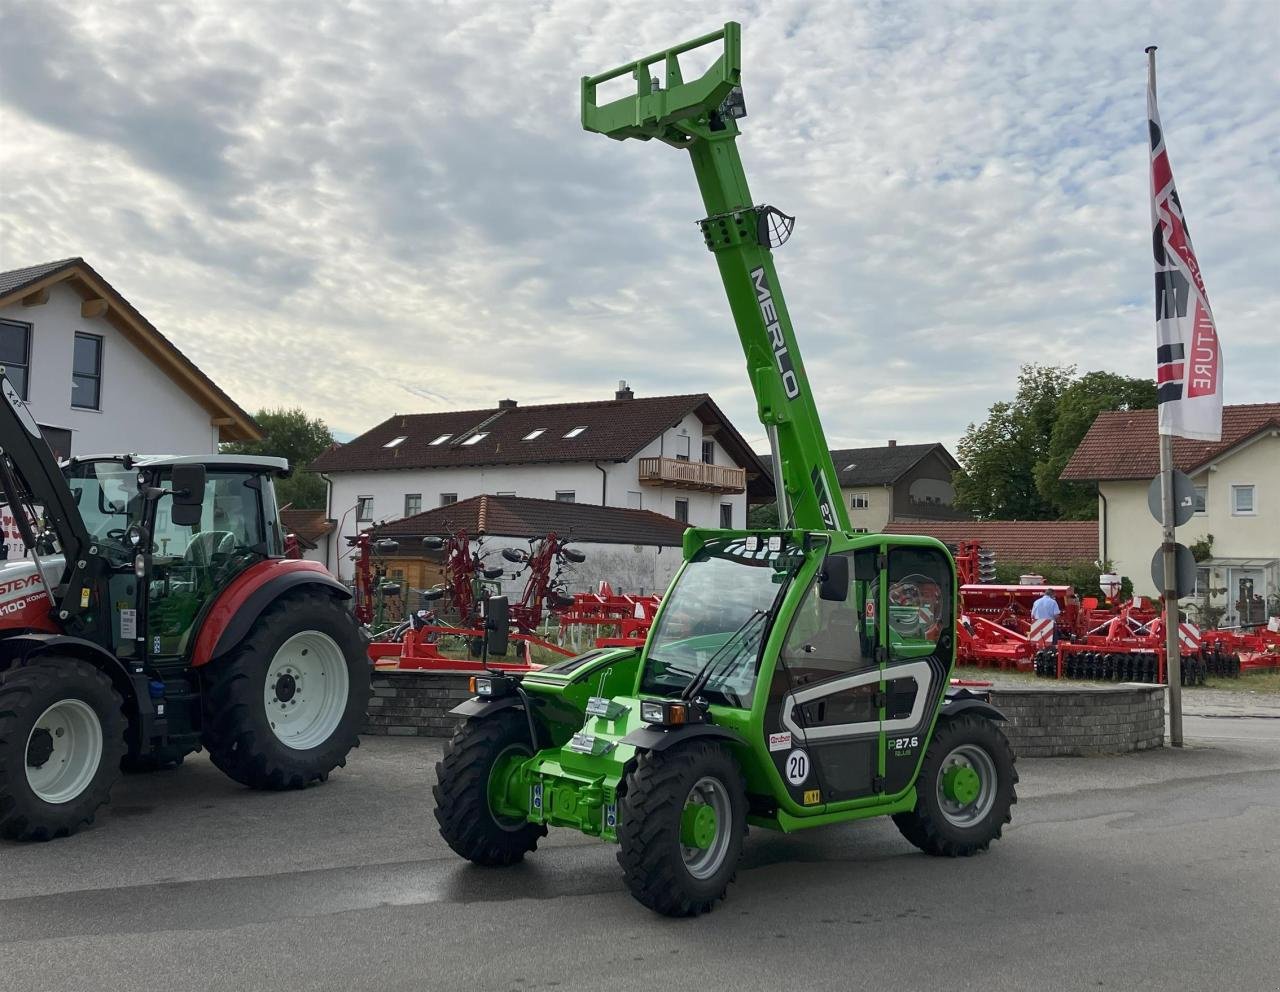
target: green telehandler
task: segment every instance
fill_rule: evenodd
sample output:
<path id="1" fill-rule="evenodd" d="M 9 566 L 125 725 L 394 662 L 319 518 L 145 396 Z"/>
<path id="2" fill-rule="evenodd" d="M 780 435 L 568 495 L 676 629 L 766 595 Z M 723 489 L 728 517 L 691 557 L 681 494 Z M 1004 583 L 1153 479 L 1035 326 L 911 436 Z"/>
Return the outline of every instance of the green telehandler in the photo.
<path id="1" fill-rule="evenodd" d="M 617 139 L 655 139 L 689 152 L 708 215 L 699 225 L 720 270 L 772 450 L 781 529 L 765 532 L 691 528 L 684 537 L 683 561 L 642 649 L 599 649 L 518 678 L 497 673 L 475 679 L 475 696 L 453 710 L 462 720 L 437 768 L 436 815 L 444 839 L 461 856 L 482 865 L 511 865 L 533 850 L 549 826 L 568 827 L 616 844 L 625 881 L 639 902 L 666 916 L 694 915 L 712 909 L 734 877 L 748 824 L 785 832 L 889 814 L 908 841 L 931 855 L 966 856 L 985 850 L 1010 819 L 1017 778 L 1012 750 L 997 723 L 1004 718 L 984 696 L 949 686 L 955 650 L 956 572 L 946 546 L 929 538 L 852 533 L 771 255 L 791 233 L 793 218 L 751 200 L 736 143 L 745 109 L 741 87 L 740 26 L 731 22 L 719 31 L 582 81 L 583 128 Z M 682 79 L 680 56 L 717 43 L 723 50 L 698 79 Z M 626 75 L 635 78 L 635 93 L 601 105 L 596 88 Z"/>

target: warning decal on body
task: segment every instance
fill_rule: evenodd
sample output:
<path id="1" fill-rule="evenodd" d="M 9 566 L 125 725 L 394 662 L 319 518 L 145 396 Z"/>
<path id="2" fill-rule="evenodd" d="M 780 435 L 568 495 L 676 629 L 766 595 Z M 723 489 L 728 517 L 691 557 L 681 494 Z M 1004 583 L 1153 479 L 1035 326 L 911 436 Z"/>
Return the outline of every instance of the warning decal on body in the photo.
<path id="1" fill-rule="evenodd" d="M 809 772 L 809 759 L 807 753 L 803 750 L 797 749 L 790 752 L 785 761 L 785 772 L 788 782 L 793 786 L 800 786 L 807 780 Z"/>

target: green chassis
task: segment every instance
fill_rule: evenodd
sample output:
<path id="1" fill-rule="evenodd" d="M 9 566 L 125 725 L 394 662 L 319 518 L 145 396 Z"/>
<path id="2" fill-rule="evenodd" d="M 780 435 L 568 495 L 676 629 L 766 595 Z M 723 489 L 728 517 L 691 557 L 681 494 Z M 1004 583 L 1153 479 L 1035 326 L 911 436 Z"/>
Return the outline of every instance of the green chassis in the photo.
<path id="1" fill-rule="evenodd" d="M 616 843 L 619 818 L 619 791 L 640 747 L 622 739 L 649 726 L 640 720 L 640 700 L 672 697 L 638 693 L 645 649 L 620 648 L 594 652 L 586 662 L 573 661 L 526 675 L 522 682 L 540 738 L 554 742 L 531 757 L 512 756 L 500 761 L 489 777 L 489 799 L 492 812 L 502 818 L 577 829 L 586 834 Z M 942 543 L 923 537 L 864 535 L 853 537 L 826 533 L 814 535 L 767 632 L 750 709 L 712 704 L 708 716 L 712 725 L 734 733 L 734 739 L 722 739 L 743 772 L 751 807 L 748 823 L 785 832 L 912 810 L 917 805 L 915 782 L 946 694 L 938 690 L 938 703 L 917 731 L 907 785 L 897 791 L 836 802 L 798 803 L 783 780 L 767 746 L 764 724 L 766 696 L 790 622 L 827 554 L 870 548 L 882 552 L 905 547 L 932 548 L 945 555 L 953 573 L 949 602 L 955 603 L 954 564 Z M 742 531 L 688 530 L 683 551 L 686 562 L 709 540 L 749 535 Z M 879 611 L 882 640 L 910 653 L 933 651 L 930 645 L 913 646 L 895 635 L 884 610 Z M 615 719 L 587 715 L 587 704 L 594 697 L 612 700 Z M 883 732 L 878 735 L 877 765 L 881 780 L 885 775 L 889 741 Z M 568 744 L 579 731 L 591 737 L 592 754 L 569 748 Z M 462 704 L 456 712 L 466 715 L 489 710 L 479 699 Z M 789 532 L 787 539 L 797 551 L 807 539 L 804 532 Z M 892 664 L 887 656 L 880 664 L 880 693 Z M 953 644 L 943 660 L 948 678 L 955 662 Z M 881 602 L 887 591 L 888 573 L 879 572 Z M 883 723 L 887 714 L 882 701 L 878 715 Z M 941 623 L 955 624 L 949 613 Z"/>

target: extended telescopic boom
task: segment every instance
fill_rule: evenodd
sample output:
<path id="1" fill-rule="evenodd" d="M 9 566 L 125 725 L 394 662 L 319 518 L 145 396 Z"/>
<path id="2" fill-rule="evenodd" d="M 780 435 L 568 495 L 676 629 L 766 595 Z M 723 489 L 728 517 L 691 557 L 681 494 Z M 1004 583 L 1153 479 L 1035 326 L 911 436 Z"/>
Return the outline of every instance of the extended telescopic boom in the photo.
<path id="1" fill-rule="evenodd" d="M 740 25 L 729 21 L 723 29 L 582 81 L 582 121 L 585 129 L 617 139 L 656 139 L 689 152 L 708 216 L 700 222 L 705 242 L 715 256 L 741 340 L 761 422 L 770 435 L 781 523 L 805 529 L 848 530 L 847 514 L 838 496 L 838 482 L 772 259 L 772 249 L 787 240 L 795 220 L 772 207 L 753 204 L 736 144 L 738 118 L 746 116 L 741 87 Z M 723 41 L 723 53 L 701 77 L 684 82 L 678 56 Z M 596 102 L 599 85 L 630 74 L 636 81 L 636 94 L 601 105 Z"/>

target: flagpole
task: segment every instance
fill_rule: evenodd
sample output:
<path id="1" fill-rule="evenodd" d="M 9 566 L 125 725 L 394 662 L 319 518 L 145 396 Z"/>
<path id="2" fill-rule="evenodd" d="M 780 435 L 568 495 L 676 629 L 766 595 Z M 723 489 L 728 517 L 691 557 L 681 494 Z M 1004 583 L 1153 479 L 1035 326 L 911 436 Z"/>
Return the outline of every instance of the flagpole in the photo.
<path id="1" fill-rule="evenodd" d="M 1176 548 L 1173 479 L 1173 435 L 1161 432 L 1159 436 L 1159 468 L 1162 496 L 1162 540 L 1164 617 L 1171 746 L 1179 748 L 1183 746 L 1183 721 L 1181 691 L 1179 620 L 1176 584 Z M 1150 86 L 1154 97 L 1156 90 L 1155 53 L 1158 47 L 1153 45 L 1145 49 L 1148 59 Z"/>

